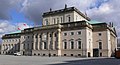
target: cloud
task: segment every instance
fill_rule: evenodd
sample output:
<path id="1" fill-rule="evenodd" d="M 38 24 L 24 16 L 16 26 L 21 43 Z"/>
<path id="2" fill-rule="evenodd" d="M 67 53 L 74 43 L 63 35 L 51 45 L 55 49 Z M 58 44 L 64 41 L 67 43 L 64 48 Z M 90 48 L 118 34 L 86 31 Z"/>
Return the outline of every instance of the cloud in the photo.
<path id="1" fill-rule="evenodd" d="M 42 13 L 45 12 L 49 11 L 50 7 L 51 8 L 54 10 L 64 8 L 64 5 L 66 4 L 69 6 L 67 7 L 74 6 L 78 8 L 78 9 L 84 13 L 85 12 L 87 12 L 88 16 L 93 20 L 95 20 L 103 22 L 114 22 L 114 26 L 115 25 L 118 32 L 119 37 L 120 35 L 120 30 L 119 32 L 120 25 L 119 25 L 120 9 L 120 2 L 117 0 L 83 0 L 85 1 L 81 0 L 33 0 L 35 1 L 31 0 L 0 0 L 0 19 L 5 20 L 10 20 L 11 19 L 11 15 L 10 17 L 9 13 L 11 9 L 17 9 L 15 10 L 19 11 L 24 14 L 26 18 L 32 21 L 34 21 L 35 25 L 40 25 L 42 21 Z M 3 28 L 2 30 L 1 28 L 0 31 L 2 31 L 3 30 L 3 32 L 1 32 L 0 33 L 5 33 L 4 32 Z M 3 26 L 3 22 L 0 21 L 0 25 L 1 23 Z M 9 22 L 11 21 L 7 21 Z"/>
<path id="2" fill-rule="evenodd" d="M 95 20 L 103 22 L 107 22 L 107 23 L 109 22 L 113 22 L 115 27 L 116 27 L 117 33 L 120 38 L 120 30 L 119 32 L 120 25 L 119 21 L 120 13 L 120 6 L 119 8 L 120 4 L 118 1 L 119 0 L 109 0 L 109 1 L 102 3 L 98 8 L 97 6 L 93 8 L 87 10 L 88 16 L 91 16 L 89 17 L 93 20 Z"/>

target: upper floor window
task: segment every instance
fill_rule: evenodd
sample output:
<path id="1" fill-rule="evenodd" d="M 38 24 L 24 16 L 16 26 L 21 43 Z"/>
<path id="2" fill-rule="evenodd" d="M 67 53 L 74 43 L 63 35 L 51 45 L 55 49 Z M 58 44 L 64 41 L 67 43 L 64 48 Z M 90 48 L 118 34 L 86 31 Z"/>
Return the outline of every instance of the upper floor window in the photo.
<path id="1" fill-rule="evenodd" d="M 53 18 L 53 24 L 56 24 L 56 20 L 57 19 Z"/>
<path id="2" fill-rule="evenodd" d="M 45 19 L 45 24 L 48 25 L 48 19 Z"/>
<path id="3" fill-rule="evenodd" d="M 61 23 L 63 23 L 63 18 L 61 16 Z"/>
<path id="4" fill-rule="evenodd" d="M 74 49 L 74 42 L 72 41 L 70 42 L 71 46 L 71 49 Z"/>
<path id="5" fill-rule="evenodd" d="M 59 23 L 59 18 L 57 18 L 57 23 Z"/>
<path id="6" fill-rule="evenodd" d="M 67 33 L 64 33 L 64 36 L 67 36 Z"/>
<path id="7" fill-rule="evenodd" d="M 99 33 L 97 34 L 100 36 L 103 34 Z"/>
<path id="8" fill-rule="evenodd" d="M 63 46 L 65 50 L 66 48 L 67 50 L 67 42 L 63 42 L 65 43 L 63 45 L 65 46 Z"/>
<path id="9" fill-rule="evenodd" d="M 81 35 L 81 31 L 78 31 L 77 34 L 80 35 Z"/>
<path id="10" fill-rule="evenodd" d="M 81 41 L 78 41 L 78 49 L 81 49 Z"/>
<path id="11" fill-rule="evenodd" d="M 99 42 L 99 49 L 102 49 L 102 42 Z"/>
<path id="12" fill-rule="evenodd" d="M 70 35 L 74 35 L 74 32 L 71 32 Z"/>
<path id="13" fill-rule="evenodd" d="M 70 22 L 71 20 L 71 18 L 69 14 L 67 17 L 67 22 Z"/>
<path id="14" fill-rule="evenodd" d="M 76 14 L 76 22 L 78 18 L 78 17 Z"/>
<path id="15" fill-rule="evenodd" d="M 47 49 L 47 44 L 48 43 L 44 42 L 43 47 L 43 49 Z"/>

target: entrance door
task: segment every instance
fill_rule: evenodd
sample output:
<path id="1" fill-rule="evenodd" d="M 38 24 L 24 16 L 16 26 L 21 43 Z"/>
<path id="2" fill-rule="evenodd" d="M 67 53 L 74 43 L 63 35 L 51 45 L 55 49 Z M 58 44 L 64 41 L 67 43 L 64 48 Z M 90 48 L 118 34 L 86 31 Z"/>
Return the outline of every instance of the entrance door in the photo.
<path id="1" fill-rule="evenodd" d="M 92 57 L 90 55 L 90 52 L 88 52 L 88 57 Z"/>
<path id="2" fill-rule="evenodd" d="M 93 57 L 99 57 L 99 49 L 93 49 Z"/>

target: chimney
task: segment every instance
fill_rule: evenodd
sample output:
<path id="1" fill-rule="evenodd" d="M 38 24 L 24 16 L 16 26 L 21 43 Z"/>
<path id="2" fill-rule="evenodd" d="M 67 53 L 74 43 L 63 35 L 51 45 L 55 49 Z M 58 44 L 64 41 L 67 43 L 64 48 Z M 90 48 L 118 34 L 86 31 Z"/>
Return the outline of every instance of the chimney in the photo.
<path id="1" fill-rule="evenodd" d="M 52 8 L 50 8 L 50 13 L 52 10 Z"/>
<path id="2" fill-rule="evenodd" d="M 65 10 L 67 8 L 67 4 L 65 4 Z"/>

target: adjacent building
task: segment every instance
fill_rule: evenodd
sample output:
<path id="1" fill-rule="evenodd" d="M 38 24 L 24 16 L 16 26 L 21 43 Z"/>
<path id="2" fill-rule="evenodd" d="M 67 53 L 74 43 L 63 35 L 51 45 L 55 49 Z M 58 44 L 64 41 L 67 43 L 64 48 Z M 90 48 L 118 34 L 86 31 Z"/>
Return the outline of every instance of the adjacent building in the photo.
<path id="1" fill-rule="evenodd" d="M 19 33 L 9 34 L 5 34 L 2 38 L 2 49 L 1 53 L 4 54 L 12 54 L 16 52 L 18 52 L 22 54 L 23 55 L 48 56 L 67 56 L 86 57 L 111 57 L 114 53 L 115 48 L 116 50 L 117 44 L 117 38 L 116 31 L 113 25 L 113 23 L 108 24 L 99 22 L 91 21 L 89 17 L 88 17 L 82 13 L 76 8 L 74 7 L 69 7 L 68 9 L 66 4 L 64 9 L 63 9 L 52 11 L 52 9 L 49 10 L 51 11 L 44 13 L 43 12 L 43 17 L 42 26 L 35 27 L 31 28 L 28 28 L 23 30 Z"/>

